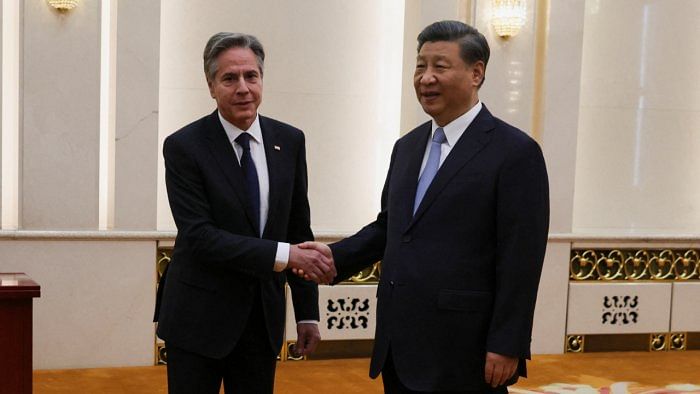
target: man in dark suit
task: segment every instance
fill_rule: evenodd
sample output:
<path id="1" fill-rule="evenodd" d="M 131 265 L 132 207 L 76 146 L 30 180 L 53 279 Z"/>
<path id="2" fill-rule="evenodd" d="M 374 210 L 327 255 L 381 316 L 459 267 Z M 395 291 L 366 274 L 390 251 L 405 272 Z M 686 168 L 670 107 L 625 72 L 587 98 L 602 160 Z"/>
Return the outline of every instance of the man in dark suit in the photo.
<path id="1" fill-rule="evenodd" d="M 334 258 L 340 281 L 381 258 L 382 268 L 378 292 L 377 325 L 370 374 L 374 379 L 382 372 L 385 393 L 437 392 L 464 393 L 507 392 L 506 386 L 515 382 L 518 375 L 525 376 L 525 359 L 530 358 L 530 342 L 535 302 L 547 239 L 549 214 L 548 183 L 544 160 L 538 144 L 523 132 L 494 117 L 478 99 L 478 90 L 483 82 L 490 49 L 484 36 L 472 27 L 456 21 L 441 21 L 426 27 L 418 37 L 418 52 L 414 83 L 419 102 L 432 119 L 398 140 L 394 147 L 377 219 L 354 235 L 329 246 L 309 242 L 301 247 L 312 247 Z"/>
<path id="2" fill-rule="evenodd" d="M 264 53 L 261 43 L 253 36 L 234 33 L 218 33 L 210 38 L 204 51 L 204 69 L 211 96 L 216 100 L 217 110 L 175 132 L 165 140 L 163 149 L 169 202 L 178 230 L 171 262 L 159 288 L 162 292 L 156 312 L 159 336 L 164 339 L 167 348 L 169 393 L 218 393 L 222 379 L 227 393 L 272 393 L 276 358 L 282 344 L 285 318 L 285 284 L 288 279 L 292 291 L 298 334 L 297 351 L 303 355 L 313 351 L 320 338 L 317 323 L 319 317 L 317 285 L 287 273 L 286 268 L 308 269 L 316 282 L 332 281 L 335 271 L 330 260 L 318 252 L 290 245 L 313 239 L 310 223 L 304 136 L 300 130 L 256 113 L 262 97 Z"/>

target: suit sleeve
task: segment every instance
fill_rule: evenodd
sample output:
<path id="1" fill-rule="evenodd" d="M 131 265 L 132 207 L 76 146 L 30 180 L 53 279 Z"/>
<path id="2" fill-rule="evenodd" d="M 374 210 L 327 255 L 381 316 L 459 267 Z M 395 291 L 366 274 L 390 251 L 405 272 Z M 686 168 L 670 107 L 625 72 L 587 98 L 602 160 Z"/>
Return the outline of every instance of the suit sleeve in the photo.
<path id="1" fill-rule="evenodd" d="M 356 274 L 365 268 L 375 263 L 383 258 L 386 246 L 388 214 L 387 203 L 389 191 L 390 179 L 396 154 L 397 146 L 395 144 L 391 157 L 390 165 L 381 196 L 381 209 L 375 221 L 367 225 L 354 235 L 330 245 L 333 255 L 338 273 L 336 278 L 332 284 L 336 284 Z"/>
<path id="2" fill-rule="evenodd" d="M 234 234 L 221 229 L 216 223 L 212 215 L 200 169 L 181 139 L 169 137 L 164 142 L 163 153 L 165 161 L 165 178 L 170 206 L 178 231 L 178 237 L 184 237 L 197 261 L 203 264 L 211 264 L 223 269 L 228 269 L 249 274 L 262 278 L 270 278 L 273 274 L 273 268 L 277 245 L 274 241 Z"/>
<path id="3" fill-rule="evenodd" d="M 301 140 L 296 163 L 294 188 L 293 192 L 287 238 L 292 245 L 314 239 L 310 224 L 310 208 L 308 198 L 308 181 L 304 139 L 303 134 Z M 287 279 L 292 293 L 292 299 L 296 321 L 307 320 L 319 320 L 318 287 L 316 283 L 304 280 L 293 274 L 290 270 L 286 270 Z"/>
<path id="4" fill-rule="evenodd" d="M 530 358 L 530 343 L 536 297 L 547 242 L 549 219 L 549 201 L 548 180 L 543 155 L 538 145 L 532 140 L 526 146 L 510 155 L 504 164 L 499 174 L 497 189 L 497 213 L 496 217 L 497 233 L 496 290 L 492 315 L 487 342 L 487 351 L 522 358 Z"/>

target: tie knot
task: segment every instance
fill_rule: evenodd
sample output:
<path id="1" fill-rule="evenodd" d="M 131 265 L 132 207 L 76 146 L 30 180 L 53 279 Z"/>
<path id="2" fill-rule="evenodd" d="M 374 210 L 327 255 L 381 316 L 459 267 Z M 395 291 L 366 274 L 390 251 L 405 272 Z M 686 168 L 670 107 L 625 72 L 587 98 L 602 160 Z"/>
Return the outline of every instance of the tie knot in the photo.
<path id="1" fill-rule="evenodd" d="M 245 150 L 250 150 L 250 142 L 251 136 L 248 132 L 243 132 L 234 140 Z"/>
<path id="2" fill-rule="evenodd" d="M 436 129 L 432 139 L 433 142 L 441 144 L 445 142 L 446 142 L 446 137 L 444 131 L 442 127 L 440 127 Z"/>

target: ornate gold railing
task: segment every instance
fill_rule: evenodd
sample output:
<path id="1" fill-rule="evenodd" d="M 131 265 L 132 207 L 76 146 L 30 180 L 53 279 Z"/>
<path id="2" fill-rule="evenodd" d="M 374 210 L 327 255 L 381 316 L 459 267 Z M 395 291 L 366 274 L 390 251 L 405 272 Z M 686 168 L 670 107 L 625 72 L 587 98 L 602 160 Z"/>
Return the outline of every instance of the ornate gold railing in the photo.
<path id="1" fill-rule="evenodd" d="M 570 279 L 574 281 L 600 280 L 604 281 L 621 280 L 633 281 L 638 280 L 673 280 L 677 281 L 700 280 L 700 253 L 694 249 L 615 249 L 609 250 L 575 249 L 571 251 L 570 268 Z"/>

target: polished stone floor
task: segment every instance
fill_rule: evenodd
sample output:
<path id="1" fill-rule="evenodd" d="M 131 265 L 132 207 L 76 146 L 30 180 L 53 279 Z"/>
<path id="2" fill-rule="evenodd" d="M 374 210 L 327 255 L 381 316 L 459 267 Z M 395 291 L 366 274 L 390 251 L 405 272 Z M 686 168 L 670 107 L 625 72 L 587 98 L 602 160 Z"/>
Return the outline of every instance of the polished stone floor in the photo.
<path id="1" fill-rule="evenodd" d="M 700 351 L 655 353 L 639 352 L 597 353 L 535 356 L 529 364 L 529 379 L 524 379 L 510 391 L 518 393 L 688 393 L 700 393 Z M 126 393 L 130 394 L 167 393 L 165 367 L 148 367 L 34 371 L 34 394 L 72 393 Z M 311 361 L 287 362 L 278 364 L 275 394 L 327 393 L 382 393 L 381 379 L 372 380 L 367 377 L 369 359 L 339 359 Z"/>

